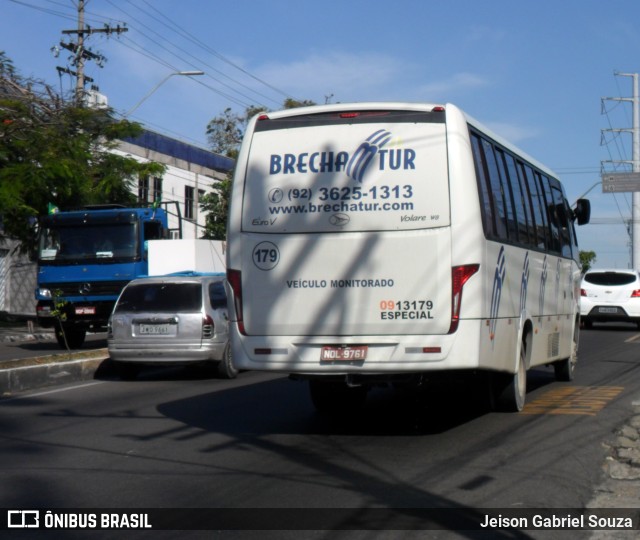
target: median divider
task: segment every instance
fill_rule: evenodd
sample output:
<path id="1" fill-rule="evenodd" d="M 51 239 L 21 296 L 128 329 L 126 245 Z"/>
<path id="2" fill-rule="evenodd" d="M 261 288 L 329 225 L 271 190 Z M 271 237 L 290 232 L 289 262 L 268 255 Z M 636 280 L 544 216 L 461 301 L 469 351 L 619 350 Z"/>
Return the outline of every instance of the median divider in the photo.
<path id="1" fill-rule="evenodd" d="M 116 373 L 106 348 L 93 350 L 75 351 L 24 359 L 0 360 L 0 398 L 10 397 L 17 392 L 79 381 L 111 376 Z"/>

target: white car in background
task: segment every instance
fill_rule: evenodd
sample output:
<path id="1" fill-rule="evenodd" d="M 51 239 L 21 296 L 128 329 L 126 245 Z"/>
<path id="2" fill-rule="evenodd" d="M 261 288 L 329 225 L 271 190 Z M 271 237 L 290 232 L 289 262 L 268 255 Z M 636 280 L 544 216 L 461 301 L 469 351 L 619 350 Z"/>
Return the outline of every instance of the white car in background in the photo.
<path id="1" fill-rule="evenodd" d="M 584 324 L 585 328 L 590 328 L 594 322 L 629 322 L 637 324 L 640 329 L 640 274 L 635 270 L 606 269 L 588 270 L 582 280 L 580 305 L 581 319 Z"/>

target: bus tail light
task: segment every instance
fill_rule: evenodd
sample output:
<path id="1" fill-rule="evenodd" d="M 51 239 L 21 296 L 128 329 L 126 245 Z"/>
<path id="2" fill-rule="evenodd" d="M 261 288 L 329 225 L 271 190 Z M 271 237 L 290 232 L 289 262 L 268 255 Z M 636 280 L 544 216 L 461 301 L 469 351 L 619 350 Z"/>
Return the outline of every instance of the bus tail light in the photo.
<path id="1" fill-rule="evenodd" d="M 242 297 L 242 290 L 241 271 L 237 270 L 229 269 L 227 271 L 227 279 L 233 292 L 235 312 L 236 312 L 236 319 L 240 333 L 246 335 L 243 318 Z"/>
<path id="2" fill-rule="evenodd" d="M 449 334 L 454 333 L 457 329 L 459 321 L 461 307 L 463 287 L 470 277 L 476 273 L 479 269 L 479 264 L 457 266 L 452 268 L 452 315 L 450 328 L 448 332 Z"/>

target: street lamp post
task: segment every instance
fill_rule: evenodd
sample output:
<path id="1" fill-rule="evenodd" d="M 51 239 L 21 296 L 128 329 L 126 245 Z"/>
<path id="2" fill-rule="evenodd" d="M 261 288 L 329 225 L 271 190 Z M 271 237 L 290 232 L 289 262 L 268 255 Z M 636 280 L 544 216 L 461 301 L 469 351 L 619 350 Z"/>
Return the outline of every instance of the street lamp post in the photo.
<path id="1" fill-rule="evenodd" d="M 173 72 L 169 74 L 164 78 L 155 86 L 141 99 L 128 111 L 124 115 L 124 117 L 128 117 L 147 99 L 163 84 L 171 77 L 176 75 L 189 77 L 194 76 L 204 75 L 204 72 L 198 70 L 196 71 L 183 71 Z"/>

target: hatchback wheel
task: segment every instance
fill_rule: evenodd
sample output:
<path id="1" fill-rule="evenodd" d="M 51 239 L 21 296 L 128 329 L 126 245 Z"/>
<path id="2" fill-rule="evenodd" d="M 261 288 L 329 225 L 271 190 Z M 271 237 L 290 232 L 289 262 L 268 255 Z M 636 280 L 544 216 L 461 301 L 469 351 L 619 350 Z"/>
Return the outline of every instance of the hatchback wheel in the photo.
<path id="1" fill-rule="evenodd" d="M 237 377 L 239 371 L 234 365 L 231 350 L 230 344 L 227 342 L 224 352 L 222 360 L 218 364 L 217 368 L 218 374 L 221 378 L 229 379 L 233 379 Z"/>

